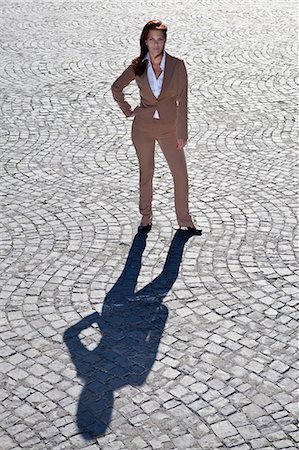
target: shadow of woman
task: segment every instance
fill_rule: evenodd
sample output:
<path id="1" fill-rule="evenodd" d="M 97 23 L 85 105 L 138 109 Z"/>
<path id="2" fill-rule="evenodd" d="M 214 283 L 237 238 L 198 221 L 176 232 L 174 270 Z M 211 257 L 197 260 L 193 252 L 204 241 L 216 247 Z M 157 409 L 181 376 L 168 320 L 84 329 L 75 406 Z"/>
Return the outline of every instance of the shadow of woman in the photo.
<path id="1" fill-rule="evenodd" d="M 96 312 L 86 317 L 64 332 L 64 341 L 67 346 L 79 377 L 85 381 L 85 385 L 81 393 L 77 410 L 77 424 L 79 431 L 86 440 L 91 440 L 104 434 L 110 422 L 114 400 L 113 392 L 126 385 L 138 386 L 144 383 L 155 361 L 159 344 L 168 315 L 168 310 L 162 302 L 177 278 L 184 247 L 190 236 L 187 232 L 178 230 L 173 237 L 162 272 L 151 282 L 135 293 L 137 281 L 141 266 L 142 255 L 146 245 L 146 234 L 139 233 L 135 236 L 123 271 L 115 284 L 104 299 L 101 315 Z M 79 336 L 83 331 L 95 326 L 99 328 L 101 335 L 100 343 L 92 350 L 88 349 Z"/>

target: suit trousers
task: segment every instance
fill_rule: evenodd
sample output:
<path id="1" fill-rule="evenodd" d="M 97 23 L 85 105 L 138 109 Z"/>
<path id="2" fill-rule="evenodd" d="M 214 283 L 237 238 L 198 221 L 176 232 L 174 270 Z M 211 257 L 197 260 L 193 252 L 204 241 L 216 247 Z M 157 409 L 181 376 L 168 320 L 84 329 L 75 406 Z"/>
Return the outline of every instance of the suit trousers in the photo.
<path id="1" fill-rule="evenodd" d="M 139 117 L 135 115 L 132 125 L 131 137 L 136 151 L 139 162 L 139 210 L 142 217 L 141 224 L 146 225 L 152 222 L 153 174 L 154 174 L 154 164 L 155 142 L 158 142 L 170 169 L 173 178 L 174 186 L 175 207 L 176 215 L 179 226 L 194 226 L 189 212 L 188 199 L 188 176 L 184 150 L 176 148 L 177 142 L 176 134 L 177 136 L 176 124 L 161 124 L 159 119 L 152 118 L 151 120 L 146 122 Z"/>

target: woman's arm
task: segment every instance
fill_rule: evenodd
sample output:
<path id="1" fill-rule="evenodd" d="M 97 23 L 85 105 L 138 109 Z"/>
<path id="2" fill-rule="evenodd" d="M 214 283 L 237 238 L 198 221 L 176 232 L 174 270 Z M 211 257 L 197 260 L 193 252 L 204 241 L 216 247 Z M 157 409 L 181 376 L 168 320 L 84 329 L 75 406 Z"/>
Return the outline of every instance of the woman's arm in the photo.
<path id="1" fill-rule="evenodd" d="M 115 80 L 111 87 L 113 97 L 115 101 L 116 101 L 126 117 L 130 117 L 133 111 L 131 106 L 125 99 L 124 95 L 123 90 L 135 77 L 135 75 L 132 64 L 126 68 L 122 74 Z"/>
<path id="2" fill-rule="evenodd" d="M 178 74 L 179 80 L 179 85 L 180 89 L 178 97 L 179 104 L 178 107 L 177 138 L 188 141 L 188 79 L 187 72 L 184 61 L 181 61 Z"/>

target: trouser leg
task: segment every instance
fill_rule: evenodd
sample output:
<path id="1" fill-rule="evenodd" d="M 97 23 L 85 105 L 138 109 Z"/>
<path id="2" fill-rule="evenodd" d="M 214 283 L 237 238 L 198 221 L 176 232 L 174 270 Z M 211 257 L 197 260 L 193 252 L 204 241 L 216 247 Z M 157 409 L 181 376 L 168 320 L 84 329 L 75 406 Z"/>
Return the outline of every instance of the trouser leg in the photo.
<path id="1" fill-rule="evenodd" d="M 152 222 L 152 209 L 153 187 L 154 161 L 155 139 L 148 133 L 140 131 L 136 132 L 133 131 L 132 135 L 132 139 L 137 155 L 139 162 L 139 210 L 142 217 L 141 224 L 146 225 Z"/>
<path id="2" fill-rule="evenodd" d="M 184 150 L 180 150 L 176 148 L 177 141 L 175 132 L 171 132 L 158 138 L 157 139 L 160 146 L 171 171 L 173 178 L 174 184 L 175 206 L 177 219 L 179 226 L 194 226 L 192 219 L 189 213 L 188 198 L 188 178 L 186 162 L 184 152 Z"/>

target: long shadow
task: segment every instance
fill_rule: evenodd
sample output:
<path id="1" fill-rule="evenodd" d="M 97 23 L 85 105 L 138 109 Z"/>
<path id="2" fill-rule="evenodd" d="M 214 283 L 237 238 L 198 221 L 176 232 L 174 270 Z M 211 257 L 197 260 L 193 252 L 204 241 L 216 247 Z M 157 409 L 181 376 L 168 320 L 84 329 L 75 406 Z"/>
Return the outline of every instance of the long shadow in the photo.
<path id="1" fill-rule="evenodd" d="M 173 237 L 162 272 L 151 282 L 137 292 L 135 290 L 141 266 L 142 255 L 146 245 L 146 234 L 137 234 L 134 238 L 123 272 L 105 298 L 102 309 L 101 315 L 96 312 L 86 317 L 64 332 L 64 341 L 67 346 L 79 377 L 85 381 L 85 385 L 81 393 L 77 410 L 77 425 L 80 432 L 87 441 L 104 434 L 110 422 L 114 400 L 113 392 L 126 385 L 143 385 L 155 361 L 159 344 L 168 315 L 168 310 L 162 302 L 177 278 L 184 247 L 190 236 L 182 231 L 178 230 Z M 81 332 L 96 325 L 101 333 L 100 343 L 91 351 L 84 345 L 79 336 Z"/>

